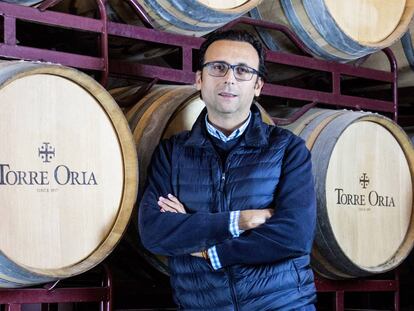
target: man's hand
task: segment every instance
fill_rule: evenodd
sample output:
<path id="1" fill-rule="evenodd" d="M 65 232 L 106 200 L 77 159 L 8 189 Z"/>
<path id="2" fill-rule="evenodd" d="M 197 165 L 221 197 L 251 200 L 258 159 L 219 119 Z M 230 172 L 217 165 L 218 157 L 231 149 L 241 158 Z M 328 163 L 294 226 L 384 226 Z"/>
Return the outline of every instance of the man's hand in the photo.
<path id="1" fill-rule="evenodd" d="M 186 211 L 183 205 L 176 197 L 171 194 L 167 194 L 167 198 L 161 197 L 159 197 L 158 203 L 161 212 L 167 212 L 182 213 L 186 214 Z"/>
<path id="2" fill-rule="evenodd" d="M 185 208 L 184 207 L 180 201 L 174 196 L 171 194 L 167 194 L 167 198 L 161 197 L 159 197 L 158 203 L 161 212 L 167 212 L 182 213 L 186 214 Z M 195 257 L 203 258 L 202 252 L 196 252 L 190 254 Z"/>
<path id="3" fill-rule="evenodd" d="M 243 230 L 247 230 L 255 228 L 261 225 L 266 222 L 266 220 L 270 218 L 273 215 L 274 211 L 273 209 L 253 209 L 251 210 L 244 210 L 240 211 L 239 224 L 239 229 Z"/>

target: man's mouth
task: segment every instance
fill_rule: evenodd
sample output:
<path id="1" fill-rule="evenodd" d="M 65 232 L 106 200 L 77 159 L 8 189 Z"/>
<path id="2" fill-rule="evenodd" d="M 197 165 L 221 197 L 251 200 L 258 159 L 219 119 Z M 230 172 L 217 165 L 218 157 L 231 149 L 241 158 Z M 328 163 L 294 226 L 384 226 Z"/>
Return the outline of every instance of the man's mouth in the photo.
<path id="1" fill-rule="evenodd" d="M 237 95 L 229 92 L 221 92 L 217 95 L 227 98 L 232 98 L 237 97 Z"/>

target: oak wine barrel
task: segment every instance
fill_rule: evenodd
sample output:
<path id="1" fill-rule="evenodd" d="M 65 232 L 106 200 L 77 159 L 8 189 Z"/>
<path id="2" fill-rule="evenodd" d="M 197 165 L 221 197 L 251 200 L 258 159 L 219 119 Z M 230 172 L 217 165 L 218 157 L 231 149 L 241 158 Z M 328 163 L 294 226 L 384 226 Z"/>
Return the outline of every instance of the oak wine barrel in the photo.
<path id="1" fill-rule="evenodd" d="M 2 148 L 0 159 L 0 280 L 0 287 L 19 287 L 48 282 L 82 273 L 100 263 L 114 248 L 126 229 L 137 196 L 137 161 L 135 145 L 125 117 L 112 97 L 95 80 L 77 70 L 56 65 L 22 62 L 2 62 L 0 66 L 0 128 Z"/>
<path id="2" fill-rule="evenodd" d="M 140 5 L 149 17 L 151 25 L 155 28 L 164 31 L 194 36 L 202 36 L 213 31 L 231 21 L 243 15 L 259 4 L 263 0 L 234 0 L 230 1 L 208 0 L 197 0 L 193 1 L 177 0 L 133 0 L 136 4 Z M 126 2 L 121 0 L 109 0 L 109 3 L 115 12 L 128 24 L 143 24 L 133 10 Z"/>
<path id="3" fill-rule="evenodd" d="M 295 32 L 313 54 L 319 58 L 341 62 L 347 62 L 357 59 L 391 45 L 404 34 L 414 13 L 414 0 L 383 1 L 379 0 L 354 0 L 348 1 L 326 0 L 270 0 L 263 2 L 256 8 L 251 11 L 250 15 L 255 18 L 286 25 Z M 257 28 L 260 35 L 267 46 L 273 50 L 288 50 L 292 48 L 281 33 Z"/>
<path id="4" fill-rule="evenodd" d="M 414 244 L 413 190 L 414 176 L 414 149 L 408 137 L 398 125 L 389 119 L 374 113 L 313 109 L 288 127 L 293 132 L 303 138 L 312 154 L 312 161 L 316 187 L 318 221 L 312 259 L 313 268 L 327 278 L 348 278 L 365 276 L 376 273 L 381 273 L 395 268 L 406 258 Z"/>

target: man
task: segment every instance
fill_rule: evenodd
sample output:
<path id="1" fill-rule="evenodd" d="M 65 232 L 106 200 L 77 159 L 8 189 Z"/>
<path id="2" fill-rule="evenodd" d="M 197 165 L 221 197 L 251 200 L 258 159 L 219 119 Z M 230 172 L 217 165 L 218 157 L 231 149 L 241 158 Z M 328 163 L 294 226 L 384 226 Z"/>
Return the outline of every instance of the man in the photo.
<path id="1" fill-rule="evenodd" d="M 161 143 L 154 154 L 148 177 L 148 184 L 139 208 L 139 227 L 141 239 L 145 247 L 154 253 L 168 256 L 174 299 L 182 310 L 314 310 L 315 292 L 312 270 L 308 267 L 316 217 L 315 198 L 310 155 L 302 140 L 288 131 L 262 123 L 259 110 L 252 104 L 254 97 L 260 95 L 265 73 L 263 48 L 256 38 L 245 32 L 229 31 L 215 34 L 205 41 L 200 48 L 200 65 L 196 75 L 196 85 L 207 107 L 198 118 L 191 131 L 179 134 Z"/>

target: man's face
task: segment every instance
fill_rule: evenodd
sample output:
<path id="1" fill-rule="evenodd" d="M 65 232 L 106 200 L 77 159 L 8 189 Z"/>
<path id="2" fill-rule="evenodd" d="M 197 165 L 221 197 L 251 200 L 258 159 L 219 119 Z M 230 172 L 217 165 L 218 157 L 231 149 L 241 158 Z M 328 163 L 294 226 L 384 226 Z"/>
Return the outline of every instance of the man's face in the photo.
<path id="1" fill-rule="evenodd" d="M 264 82 L 255 73 L 250 81 L 238 81 L 235 77 L 231 68 L 228 71 L 224 77 L 215 77 L 208 74 L 208 70 L 205 66 L 203 70 L 196 73 L 196 88 L 200 90 L 208 111 L 209 117 L 227 118 L 234 118 L 239 121 L 243 120 L 247 117 L 254 96 L 259 96 Z M 227 40 L 219 40 L 211 44 L 208 48 L 205 54 L 204 63 L 219 61 L 234 65 L 245 65 L 258 71 L 259 61 L 259 57 L 257 52 L 253 46 L 247 42 L 243 42 Z"/>

